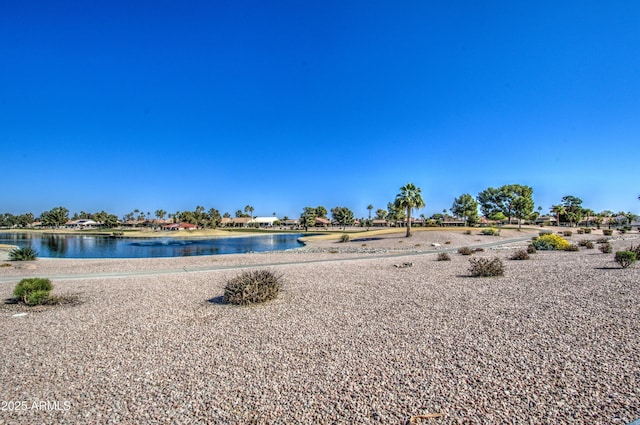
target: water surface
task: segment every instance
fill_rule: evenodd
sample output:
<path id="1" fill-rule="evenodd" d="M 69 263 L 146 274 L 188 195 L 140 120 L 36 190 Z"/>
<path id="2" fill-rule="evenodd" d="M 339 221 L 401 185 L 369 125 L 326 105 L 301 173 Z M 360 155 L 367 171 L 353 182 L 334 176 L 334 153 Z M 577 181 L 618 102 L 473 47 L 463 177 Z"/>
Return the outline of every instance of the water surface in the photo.
<path id="1" fill-rule="evenodd" d="M 16 245 L 20 247 L 30 246 L 38 251 L 39 257 L 50 258 L 138 258 L 171 257 L 226 254 L 286 250 L 304 246 L 298 240 L 303 234 L 280 234 L 240 237 L 200 239 L 188 239 L 168 237 L 150 238 L 133 238 L 90 235 L 48 234 L 16 233 L 0 233 L 0 244 Z"/>

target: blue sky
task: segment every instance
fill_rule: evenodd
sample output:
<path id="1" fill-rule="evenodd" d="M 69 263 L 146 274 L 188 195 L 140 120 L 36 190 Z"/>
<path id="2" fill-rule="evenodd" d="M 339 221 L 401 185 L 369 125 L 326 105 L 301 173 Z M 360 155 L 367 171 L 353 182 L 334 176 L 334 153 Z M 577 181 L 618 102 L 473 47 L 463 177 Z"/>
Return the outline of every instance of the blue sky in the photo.
<path id="1" fill-rule="evenodd" d="M 350 207 L 358 217 L 367 216 L 367 204 L 384 209 L 407 181 L 422 187 L 426 216 L 450 208 L 455 197 L 514 182 L 533 186 L 534 200 L 545 212 L 567 194 L 579 197 L 589 209 L 640 212 L 639 158 L 640 112 L 640 3 L 635 1 L 576 1 L 554 2 L 469 1 L 447 2 L 413 1 L 132 1 L 54 1 L 0 2 L 0 138 L 3 177 L 0 212 L 39 214 L 61 204 L 72 212 L 105 210 L 120 216 L 133 210 L 193 210 L 198 205 L 232 213 L 250 203 L 256 215 L 298 216 L 305 206 Z"/>

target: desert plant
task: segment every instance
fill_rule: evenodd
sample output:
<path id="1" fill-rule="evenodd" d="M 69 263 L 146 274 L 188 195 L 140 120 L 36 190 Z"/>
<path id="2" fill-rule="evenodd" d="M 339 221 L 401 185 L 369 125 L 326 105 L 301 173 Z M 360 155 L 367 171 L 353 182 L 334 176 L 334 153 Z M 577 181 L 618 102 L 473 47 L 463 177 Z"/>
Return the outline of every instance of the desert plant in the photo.
<path id="1" fill-rule="evenodd" d="M 614 259 L 622 268 L 627 268 L 635 262 L 637 261 L 637 256 L 635 252 L 631 251 L 616 251 Z"/>
<path id="2" fill-rule="evenodd" d="M 451 258 L 448 253 L 444 252 L 440 252 L 437 257 L 437 261 L 450 261 L 451 259 Z"/>
<path id="3" fill-rule="evenodd" d="M 49 296 L 49 293 L 53 288 L 50 280 L 43 278 L 24 278 L 14 287 L 13 296 L 28 305 L 36 305 L 45 304 Z"/>
<path id="4" fill-rule="evenodd" d="M 30 246 L 26 247 L 13 249 L 9 253 L 9 260 L 14 261 L 32 261 L 36 259 L 38 255 L 38 252 Z"/>
<path id="5" fill-rule="evenodd" d="M 519 250 L 515 252 L 511 257 L 512 260 L 526 260 L 530 259 L 530 257 L 527 251 L 528 250 Z"/>
<path id="6" fill-rule="evenodd" d="M 536 253 L 537 251 L 534 245 L 532 244 L 531 244 L 527 246 L 527 253 L 532 254 Z"/>
<path id="7" fill-rule="evenodd" d="M 604 236 L 612 236 L 613 234 L 613 230 L 611 229 L 603 229 L 602 231 Z"/>
<path id="8" fill-rule="evenodd" d="M 568 237 L 572 236 L 572 231 L 568 230 L 566 230 L 562 232 L 562 235 L 566 237 Z"/>
<path id="9" fill-rule="evenodd" d="M 497 236 L 500 234 L 500 230 L 499 229 L 491 228 L 486 228 L 481 230 L 481 234 L 484 235 L 493 236 Z"/>
<path id="10" fill-rule="evenodd" d="M 636 253 L 636 257 L 639 258 L 640 258 L 640 244 L 634 247 L 632 244 L 627 250 L 627 251 L 634 252 Z"/>
<path id="11" fill-rule="evenodd" d="M 464 233 L 466 235 L 471 235 L 472 233 L 472 231 L 468 229 L 469 230 L 465 230 Z"/>
<path id="12" fill-rule="evenodd" d="M 269 301 L 277 297 L 280 287 L 280 276 L 268 270 L 255 270 L 253 271 L 247 271 L 229 280 L 226 285 L 223 299 L 225 303 L 240 305 L 244 305 Z"/>
<path id="13" fill-rule="evenodd" d="M 585 234 L 590 234 L 592 233 L 592 229 L 590 228 L 585 228 L 584 231 Z"/>
<path id="14" fill-rule="evenodd" d="M 472 248 L 468 247 L 462 247 L 458 249 L 458 253 L 462 255 L 472 255 L 474 251 Z"/>
<path id="15" fill-rule="evenodd" d="M 609 239 L 605 237 L 601 238 L 600 238 L 596 240 L 596 243 L 600 244 L 604 244 L 609 243 Z"/>
<path id="16" fill-rule="evenodd" d="M 587 241 L 584 246 L 587 249 L 593 249 L 594 247 L 594 243 L 591 241 Z"/>
<path id="17" fill-rule="evenodd" d="M 349 241 L 350 239 L 349 235 L 347 234 L 342 234 L 340 240 L 340 242 L 345 243 Z"/>
<path id="18" fill-rule="evenodd" d="M 485 277 L 502 276 L 504 273 L 504 266 L 501 260 L 497 257 L 492 259 L 484 258 L 473 258 L 469 260 L 470 262 L 469 272 L 471 276 L 476 277 Z"/>
<path id="19" fill-rule="evenodd" d="M 606 242 L 606 243 L 601 244 L 599 248 L 601 252 L 607 254 L 612 252 L 612 247 L 610 243 Z"/>
<path id="20" fill-rule="evenodd" d="M 552 234 L 547 234 L 540 236 L 537 240 L 532 243 L 537 250 L 563 250 L 571 245 L 567 240 L 558 235 Z"/>
<path id="21" fill-rule="evenodd" d="M 481 247 L 478 247 L 474 249 L 474 252 L 484 252 L 485 250 L 485 249 Z"/>
<path id="22" fill-rule="evenodd" d="M 563 249 L 565 251 L 573 251 L 571 252 L 579 251 L 579 249 L 578 245 L 574 244 L 570 244 Z"/>
<path id="23" fill-rule="evenodd" d="M 581 235 L 582 234 L 584 234 L 584 229 L 580 228 L 581 229 L 577 229 L 577 233 Z"/>
<path id="24" fill-rule="evenodd" d="M 549 230 L 547 231 L 548 230 L 544 230 L 539 232 L 539 236 L 543 236 L 545 235 L 552 234 L 553 232 Z"/>

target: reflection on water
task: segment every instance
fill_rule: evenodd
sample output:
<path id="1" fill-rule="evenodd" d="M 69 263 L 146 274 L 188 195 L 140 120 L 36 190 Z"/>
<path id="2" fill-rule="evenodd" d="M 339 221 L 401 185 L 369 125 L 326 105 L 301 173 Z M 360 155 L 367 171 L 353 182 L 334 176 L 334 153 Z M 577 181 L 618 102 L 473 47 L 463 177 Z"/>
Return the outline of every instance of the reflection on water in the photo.
<path id="1" fill-rule="evenodd" d="M 273 251 L 297 248 L 303 245 L 297 240 L 303 235 L 299 234 L 285 234 L 227 238 L 203 239 L 176 239 L 168 237 L 148 239 L 126 238 L 115 238 L 107 236 L 14 233 L 0 233 L 0 244 L 16 245 L 21 247 L 30 246 L 38 251 L 40 257 L 73 258 L 139 258 L 191 256 Z"/>

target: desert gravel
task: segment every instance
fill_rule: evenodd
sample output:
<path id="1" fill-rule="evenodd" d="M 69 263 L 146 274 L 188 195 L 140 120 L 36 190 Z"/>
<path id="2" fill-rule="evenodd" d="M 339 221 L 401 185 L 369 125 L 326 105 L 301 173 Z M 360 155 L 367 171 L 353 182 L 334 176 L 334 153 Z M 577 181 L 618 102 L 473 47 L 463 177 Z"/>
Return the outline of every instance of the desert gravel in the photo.
<path id="1" fill-rule="evenodd" d="M 393 236 L 344 244 L 325 241 L 294 252 L 141 260 L 38 260 L 27 267 L 0 267 L 0 298 L 8 298 L 20 277 L 54 276 L 54 294 L 77 296 L 76 304 L 29 308 L 13 305 L 1 305 L 0 424 L 66 423 L 287 424 L 404 424 L 417 415 L 444 413 L 440 419 L 415 419 L 415 423 L 454 424 L 626 424 L 640 417 L 640 265 L 624 270 L 596 248 L 570 252 L 539 252 L 524 262 L 508 259 L 514 250 L 526 246 L 526 241 L 490 248 L 473 257 L 501 257 L 506 269 L 504 277 L 474 278 L 468 276 L 469 257 L 455 253 L 456 247 L 479 245 L 499 239 L 451 232 L 418 232 L 410 239 Z M 275 270 L 284 277 L 280 297 L 264 305 L 238 307 L 220 304 L 225 282 L 244 268 L 259 266 Z M 617 239 L 613 243 L 615 251 L 639 241 Z M 436 261 L 436 252 L 450 249 L 451 261 Z M 573 240 L 601 238 L 601 234 L 571 236 Z M 504 241 L 522 234 L 503 234 Z"/>

